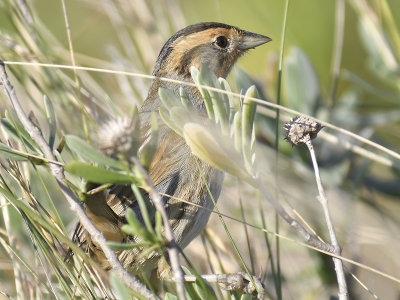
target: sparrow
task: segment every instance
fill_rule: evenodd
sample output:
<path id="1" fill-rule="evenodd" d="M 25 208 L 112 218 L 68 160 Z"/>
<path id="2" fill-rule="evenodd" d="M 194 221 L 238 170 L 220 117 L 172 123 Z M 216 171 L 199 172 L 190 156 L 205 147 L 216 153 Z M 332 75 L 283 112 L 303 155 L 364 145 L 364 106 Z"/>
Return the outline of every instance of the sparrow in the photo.
<path id="1" fill-rule="evenodd" d="M 168 89 L 178 97 L 182 86 L 198 114 L 206 115 L 206 109 L 201 95 L 197 87 L 164 81 L 159 78 L 168 78 L 193 83 L 190 71 L 192 66 L 199 68 L 205 65 L 219 77 L 226 78 L 238 59 L 249 50 L 270 41 L 269 37 L 243 30 L 227 24 L 212 22 L 206 22 L 188 26 L 172 35 L 162 48 L 157 59 L 152 75 L 155 76 L 145 100 L 139 110 L 141 141 L 143 146 L 149 143 L 151 135 L 151 114 L 158 111 L 162 104 L 157 91 L 162 87 Z M 215 202 L 220 194 L 224 177 L 224 173 L 197 159 L 193 154 L 183 138 L 172 130 L 159 118 L 159 125 L 157 147 L 151 163 L 148 169 L 148 173 L 157 191 L 162 195 L 169 195 L 162 198 L 177 245 L 183 250 L 206 226 L 213 207 L 213 202 L 206 186 L 207 185 Z M 125 215 L 128 208 L 132 209 L 139 220 L 143 222 L 138 204 L 130 185 L 114 185 L 109 188 L 87 196 L 85 202 L 86 214 L 108 240 L 124 243 L 139 242 L 137 237 L 128 235 L 121 230 L 121 226 L 126 223 Z M 141 256 L 141 249 L 134 248 L 129 250 L 117 251 L 118 257 L 125 268 L 134 274 L 150 274 L 156 271 L 159 278 L 170 277 L 170 269 L 166 260 L 161 258 L 166 256 L 156 252 Z M 103 253 L 83 227 L 78 225 L 74 235 L 74 240 L 85 248 L 88 254 L 104 268 L 109 270 L 110 266 Z M 143 191 L 143 196 L 148 204 L 150 216 L 155 217 L 150 197 Z M 191 205 L 178 200 L 183 199 L 197 205 Z M 140 147 L 138 154 L 140 158 L 141 152 Z"/>

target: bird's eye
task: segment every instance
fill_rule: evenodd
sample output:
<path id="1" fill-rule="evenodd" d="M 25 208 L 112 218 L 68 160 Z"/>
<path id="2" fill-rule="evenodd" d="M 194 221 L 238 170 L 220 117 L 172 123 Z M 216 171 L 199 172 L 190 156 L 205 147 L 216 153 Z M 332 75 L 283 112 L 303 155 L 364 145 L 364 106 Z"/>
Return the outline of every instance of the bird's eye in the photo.
<path id="1" fill-rule="evenodd" d="M 226 48 L 228 46 L 228 42 L 227 38 L 223 36 L 220 36 L 216 38 L 215 43 L 218 47 L 222 48 Z"/>

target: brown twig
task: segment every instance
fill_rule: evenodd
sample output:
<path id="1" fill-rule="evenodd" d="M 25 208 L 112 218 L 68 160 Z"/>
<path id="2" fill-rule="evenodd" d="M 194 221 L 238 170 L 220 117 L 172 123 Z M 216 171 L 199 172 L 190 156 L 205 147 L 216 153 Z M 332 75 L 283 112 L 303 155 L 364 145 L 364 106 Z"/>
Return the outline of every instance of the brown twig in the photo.
<path id="1" fill-rule="evenodd" d="M 259 190 L 265 198 L 266 197 L 273 206 L 276 211 L 295 231 L 310 245 L 321 250 L 332 253 L 335 253 L 335 247 L 332 245 L 323 242 L 310 232 L 300 223 L 295 219 L 289 215 L 283 207 L 266 189 L 259 180 L 258 185 L 254 184 L 251 184 Z"/>
<path id="2" fill-rule="evenodd" d="M 204 274 L 196 276 L 197 275 L 185 275 L 184 277 L 186 282 L 195 282 L 200 277 L 209 283 L 216 283 L 225 285 L 225 289 L 231 291 L 239 290 L 244 291 L 249 294 L 251 294 L 258 291 L 257 299 L 263 299 L 267 293 L 268 298 L 274 299 L 271 293 L 267 292 L 259 278 L 255 276 L 250 277 L 247 273 L 243 272 L 239 272 L 234 274 Z"/>
<path id="3" fill-rule="evenodd" d="M 323 208 L 324 213 L 331 241 L 332 253 L 338 256 L 341 256 L 341 250 L 338 242 L 330 213 L 326 196 L 324 191 L 319 173 L 319 169 L 314 150 L 312 145 L 311 140 L 314 139 L 322 128 L 321 124 L 307 117 L 300 116 L 292 119 L 290 122 L 285 125 L 286 135 L 287 140 L 294 145 L 306 144 L 310 153 L 313 166 L 319 194 L 319 200 Z M 340 300 L 348 300 L 348 291 L 343 268 L 343 263 L 341 259 L 334 257 L 333 258 L 339 289 L 338 295 Z"/>
<path id="4" fill-rule="evenodd" d="M 60 189 L 64 195 L 70 206 L 70 208 L 78 217 L 80 222 L 90 235 L 94 242 L 95 242 L 100 246 L 112 268 L 125 284 L 132 289 L 136 291 L 143 296 L 150 299 L 156 299 L 156 296 L 152 293 L 134 276 L 125 270 L 123 267 L 114 251 L 107 246 L 107 242 L 102 232 L 97 229 L 86 214 L 83 208 L 69 187 L 65 184 L 64 179 L 65 179 L 63 167 L 58 164 L 49 162 L 50 169 L 53 175 L 56 179 Z M 1 84 L 3 85 L 5 93 L 12 105 L 19 119 L 33 140 L 38 144 L 46 159 L 53 161 L 57 160 L 48 144 L 44 138 L 39 128 L 34 125 L 29 119 L 25 113 L 18 99 L 14 88 L 10 82 L 7 75 L 4 62 L 0 60 L 1 74 Z"/>

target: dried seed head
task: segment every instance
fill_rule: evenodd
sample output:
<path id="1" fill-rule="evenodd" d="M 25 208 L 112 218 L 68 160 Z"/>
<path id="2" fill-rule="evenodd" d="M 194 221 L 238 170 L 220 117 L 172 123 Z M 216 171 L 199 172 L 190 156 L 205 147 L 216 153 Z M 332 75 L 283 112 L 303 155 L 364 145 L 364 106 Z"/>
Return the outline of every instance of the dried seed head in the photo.
<path id="1" fill-rule="evenodd" d="M 129 153 L 134 143 L 134 139 L 135 123 L 132 117 L 125 116 L 111 120 L 101 126 L 97 134 L 98 136 L 98 146 L 101 151 L 107 155 L 111 156 L 122 153 Z"/>
<path id="2" fill-rule="evenodd" d="M 287 131 L 285 139 L 294 145 L 304 144 L 309 140 L 314 139 L 318 133 L 323 127 L 321 124 L 309 118 L 302 116 L 296 117 L 290 120 L 290 122 L 285 124 L 284 129 Z"/>

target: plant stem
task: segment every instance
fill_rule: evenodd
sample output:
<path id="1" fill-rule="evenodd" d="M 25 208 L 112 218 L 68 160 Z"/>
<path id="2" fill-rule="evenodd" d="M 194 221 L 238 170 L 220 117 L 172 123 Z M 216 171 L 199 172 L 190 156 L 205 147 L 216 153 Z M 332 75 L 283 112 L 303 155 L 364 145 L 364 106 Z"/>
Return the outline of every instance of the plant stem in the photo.
<path id="1" fill-rule="evenodd" d="M 173 273 L 173 278 L 176 283 L 179 299 L 186 300 L 186 297 L 184 285 L 185 280 L 183 272 L 180 264 L 179 255 L 178 245 L 176 243 L 174 236 L 173 231 L 170 224 L 169 219 L 164 206 L 161 195 L 156 190 L 149 176 L 140 163 L 138 159 L 134 159 L 135 164 L 139 169 L 145 179 L 147 191 L 154 204 L 156 208 L 160 213 L 163 220 L 164 226 L 164 235 L 168 242 L 167 250 L 169 255 L 171 266 Z"/>
<path id="2" fill-rule="evenodd" d="M 329 209 L 328 205 L 328 201 L 323 188 L 319 172 L 318 164 L 316 158 L 312 143 L 310 137 L 306 143 L 306 144 L 310 153 L 315 175 L 319 193 L 319 197 L 318 198 L 323 208 L 324 213 L 330 237 L 331 243 L 335 248 L 333 253 L 337 255 L 341 255 L 341 251 L 340 246 L 338 242 Z M 343 267 L 343 261 L 337 258 L 332 258 L 334 263 L 339 289 L 338 295 L 340 300 L 348 300 L 348 291 L 344 272 Z"/>
<path id="3" fill-rule="evenodd" d="M 328 104 L 332 107 L 335 103 L 338 81 L 340 70 L 341 61 L 343 45 L 344 30 L 345 16 L 345 5 L 344 0 L 336 0 L 336 10 L 335 29 L 334 38 L 333 55 L 331 69 L 331 85 Z"/>
<path id="4" fill-rule="evenodd" d="M 280 48 L 279 65 L 278 69 L 277 90 L 277 104 L 280 105 L 281 101 L 281 84 L 283 63 L 285 42 L 287 25 L 287 18 L 290 0 L 286 0 L 283 22 L 282 35 L 281 43 Z M 276 237 L 276 258 L 277 274 L 276 289 L 278 300 L 282 300 L 281 274 L 280 269 L 280 242 L 278 237 Z M 278 161 L 279 139 L 280 141 L 279 135 L 280 111 L 278 108 L 276 111 L 275 138 L 276 160 L 276 170 L 278 170 Z M 279 218 L 277 214 L 275 216 L 275 223 L 276 231 L 279 235 Z M 278 173 L 276 176 L 276 184 L 278 184 Z"/>

